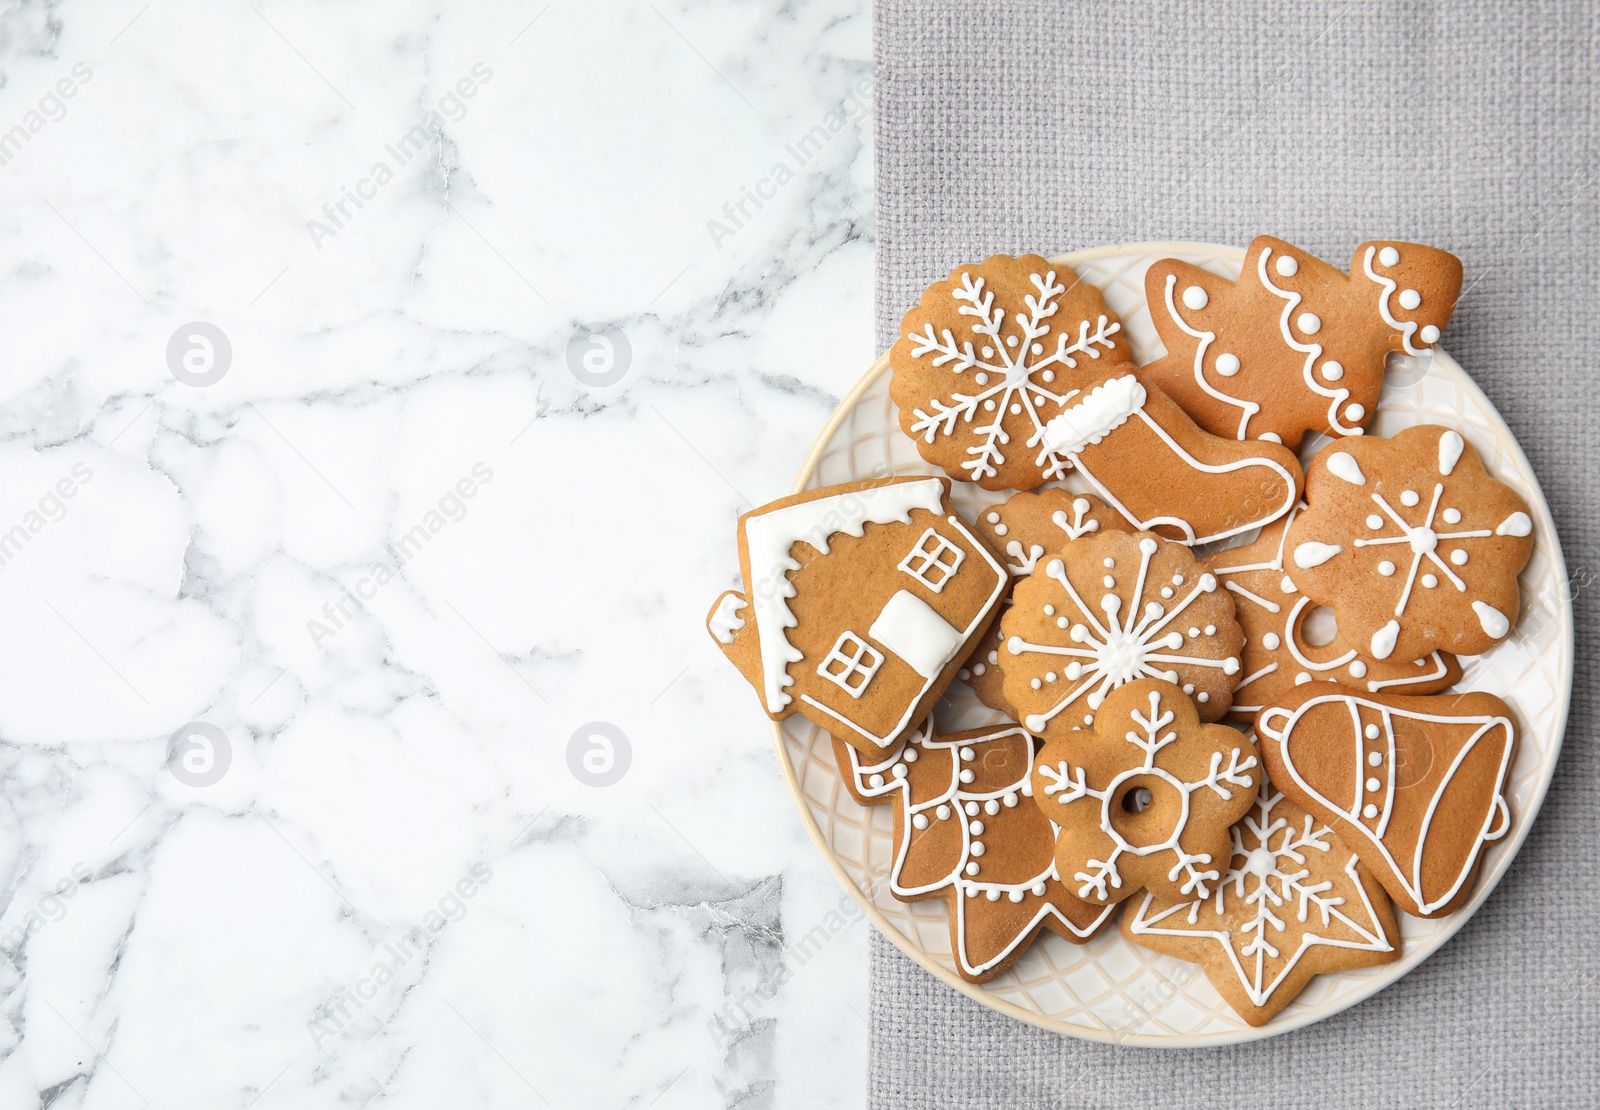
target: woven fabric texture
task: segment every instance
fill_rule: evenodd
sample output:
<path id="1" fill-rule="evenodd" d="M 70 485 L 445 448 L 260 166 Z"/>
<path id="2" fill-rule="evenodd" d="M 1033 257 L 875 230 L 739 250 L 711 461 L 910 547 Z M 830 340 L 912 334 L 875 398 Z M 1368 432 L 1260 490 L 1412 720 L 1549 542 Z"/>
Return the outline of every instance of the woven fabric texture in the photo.
<path id="1" fill-rule="evenodd" d="M 1362 239 L 1389 237 L 1446 246 L 1465 260 L 1466 290 L 1443 342 L 1497 405 L 1532 461 L 1554 512 L 1573 584 L 1578 671 L 1564 748 L 1546 803 L 1510 875 L 1455 939 L 1403 980 L 1346 1013 L 1295 1033 L 1223 1050 L 1165 1051 L 1104 1046 L 1034 1030 L 978 1006 L 929 977 L 880 936 L 873 939 L 869 1105 L 885 1109 L 1137 1106 L 1593 1107 L 1600 1091 L 1600 794 L 1599 553 L 1596 520 L 1600 497 L 1600 171 L 1596 79 L 1600 6 L 1584 2 L 1514 5 L 1264 2 L 1229 0 L 981 5 L 951 0 L 877 0 L 877 331 L 885 348 L 923 287 L 959 264 L 998 252 L 1047 254 L 1124 241 L 1183 239 L 1244 246 L 1257 233 L 1272 232 L 1343 266 Z"/>

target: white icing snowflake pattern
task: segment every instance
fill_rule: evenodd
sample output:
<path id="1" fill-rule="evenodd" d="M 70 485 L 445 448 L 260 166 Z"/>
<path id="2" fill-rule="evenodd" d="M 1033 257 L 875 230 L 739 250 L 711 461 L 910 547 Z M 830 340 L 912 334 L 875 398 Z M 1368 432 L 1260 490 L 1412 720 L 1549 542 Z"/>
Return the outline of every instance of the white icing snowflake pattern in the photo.
<path id="1" fill-rule="evenodd" d="M 1357 872 L 1357 858 L 1337 843 L 1329 826 L 1317 824 L 1309 813 L 1298 825 L 1273 811 L 1285 800 L 1264 781 L 1252 812 L 1231 829 L 1233 849 L 1229 870 L 1210 896 L 1158 910 L 1148 897 L 1135 912 L 1128 929 L 1135 935 L 1203 936 L 1216 940 L 1228 955 L 1233 970 L 1254 1005 L 1263 1006 L 1309 948 L 1324 945 L 1364 952 L 1388 952 L 1394 949 Z M 1298 933 L 1290 928 L 1290 919 L 1311 928 Z M 1343 875 L 1349 883 L 1337 883 L 1326 875 Z M 1359 895 L 1359 906 L 1345 895 Z M 1342 867 L 1336 862 L 1341 855 L 1347 857 Z"/>
<path id="2" fill-rule="evenodd" d="M 1037 405 L 1047 403 L 1059 409 L 1080 391 L 1074 388 L 1059 394 L 1050 388 L 1056 377 L 1053 367 L 1076 368 L 1079 355 L 1096 359 L 1116 345 L 1112 338 L 1122 325 L 1101 313 L 1093 325 L 1083 319 L 1075 336 L 1058 333 L 1053 351 L 1038 341 L 1051 330 L 1044 322 L 1057 313 L 1061 296 L 1068 291 L 1053 271 L 1029 275 L 1037 293 L 1025 296 L 1027 312 L 1014 312 L 1015 331 L 1004 335 L 1005 310 L 994 305 L 995 296 L 984 278 L 962 273 L 960 286 L 950 289 L 962 315 L 974 318 L 971 329 L 977 339 L 959 339 L 948 327 L 938 334 L 929 322 L 921 333 L 910 333 L 912 358 L 932 357 L 932 364 L 962 375 L 972 372 L 973 392 L 955 392 L 948 403 L 934 397 L 926 408 L 915 408 L 911 431 L 932 444 L 937 437 L 953 435 L 958 425 L 968 425 L 982 440 L 966 450 L 971 457 L 960 464 L 974 483 L 996 476 L 1012 439 L 1003 426 L 1005 415 L 1025 413 L 1034 428 L 1027 447 L 1040 446 L 1048 419 L 1041 419 Z M 1034 461 L 1046 481 L 1062 477 L 1071 466 L 1069 459 L 1047 447 L 1041 447 Z M 982 415 L 989 423 L 974 424 Z"/>
<path id="3" fill-rule="evenodd" d="M 1186 641 L 1182 631 L 1167 629 L 1197 598 L 1217 590 L 1216 576 L 1204 572 L 1172 609 L 1152 598 L 1140 609 L 1136 600 L 1143 595 L 1151 561 L 1160 544 L 1149 537 L 1139 541 L 1141 561 L 1133 594 L 1134 601 L 1122 615 L 1123 600 L 1111 590 L 1112 579 L 1106 578 L 1107 590 L 1099 602 L 1100 617 L 1084 600 L 1068 576 L 1062 559 L 1053 559 L 1045 565 L 1044 575 L 1058 583 L 1085 620 L 1073 624 L 1065 615 L 1057 619 L 1076 647 L 1034 643 L 1014 635 L 1006 640 L 1006 651 L 1014 657 L 1034 653 L 1069 659 L 1061 674 L 1073 687 L 1047 712 L 1029 715 L 1024 724 L 1030 731 L 1041 735 L 1052 720 L 1087 691 L 1087 708 L 1097 711 L 1110 690 L 1141 677 L 1163 678 L 1176 683 L 1181 678 L 1171 664 L 1220 669 L 1227 675 L 1237 674 L 1241 666 L 1238 657 L 1214 658 L 1178 653 Z M 1163 587 L 1163 597 L 1172 598 L 1174 586 Z M 1041 680 L 1034 679 L 1034 688 L 1040 688 Z"/>
<path id="4" fill-rule="evenodd" d="M 1073 501 L 1073 513 L 1070 519 L 1064 509 L 1053 512 L 1051 519 L 1053 524 L 1063 532 L 1068 542 L 1096 533 L 1100 527 L 1100 521 L 1091 516 L 1092 505 L 1086 498 L 1080 497 Z M 1026 577 L 1034 572 L 1038 559 L 1045 554 L 1047 548 L 1037 543 L 1026 546 L 1015 538 L 1006 541 L 1005 553 L 1012 562 L 1006 563 L 1012 577 Z M 1004 529 L 998 513 L 989 513 L 989 520 L 998 533 Z"/>
<path id="5" fill-rule="evenodd" d="M 1136 709 L 1131 718 L 1144 732 L 1128 731 L 1123 738 L 1143 752 L 1143 762 L 1122 771 L 1100 790 L 1088 786 L 1084 767 L 1072 767 L 1067 760 L 1058 760 L 1055 766 L 1041 765 L 1038 772 L 1048 783 L 1043 792 L 1064 806 L 1089 797 L 1101 802 L 1100 826 L 1114 844 L 1106 859 L 1089 859 L 1088 870 L 1075 872 L 1079 897 L 1109 898 L 1111 889 L 1121 889 L 1124 880 L 1116 864 L 1122 855 L 1148 856 L 1171 851 L 1176 859 L 1167 876 L 1169 881 L 1181 882 L 1180 893 L 1205 898 L 1211 891 L 1207 884 L 1220 876 L 1209 853 L 1188 853 L 1179 842 L 1188 825 L 1191 794 L 1208 787 L 1224 800 L 1234 796 L 1234 788 L 1251 788 L 1256 778 L 1247 773 L 1258 764 L 1254 755 L 1241 759 L 1240 748 L 1230 748 L 1227 766 L 1223 767 L 1223 752 L 1213 751 L 1206 776 L 1186 782 L 1157 764 L 1157 753 L 1180 737 L 1176 730 L 1162 732 L 1176 720 L 1173 710 L 1163 710 L 1160 690 L 1150 691 L 1148 715 Z M 1111 818 L 1111 807 L 1125 781 L 1153 778 L 1162 780 L 1182 797 L 1182 813 L 1165 839 L 1146 845 L 1134 845 L 1119 832 Z"/>

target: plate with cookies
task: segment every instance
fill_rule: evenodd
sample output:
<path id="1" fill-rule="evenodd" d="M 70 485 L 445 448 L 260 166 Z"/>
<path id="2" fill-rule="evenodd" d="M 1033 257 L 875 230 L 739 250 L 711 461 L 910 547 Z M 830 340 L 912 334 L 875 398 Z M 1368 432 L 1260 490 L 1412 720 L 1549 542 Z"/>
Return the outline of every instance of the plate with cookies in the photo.
<path id="1" fill-rule="evenodd" d="M 760 700 L 802 818 L 828 864 L 882 932 L 929 973 L 988 1007 L 1038 1026 L 1097 1041 L 1176 1048 L 1232 1043 L 1297 1029 L 1358 1003 L 1404 975 L 1453 936 L 1513 864 L 1551 781 L 1571 697 L 1573 639 L 1566 569 L 1548 508 L 1527 459 L 1491 403 L 1441 345 L 1462 289 L 1462 263 L 1441 248 L 1391 240 L 1361 243 L 1343 269 L 1275 237 L 1259 236 L 1244 250 L 1187 243 L 1124 244 L 1057 257 L 999 255 L 959 267 L 907 308 L 896 343 L 866 373 L 821 431 L 790 496 L 745 514 L 736 526 L 741 582 L 712 603 L 705 627 Z"/>

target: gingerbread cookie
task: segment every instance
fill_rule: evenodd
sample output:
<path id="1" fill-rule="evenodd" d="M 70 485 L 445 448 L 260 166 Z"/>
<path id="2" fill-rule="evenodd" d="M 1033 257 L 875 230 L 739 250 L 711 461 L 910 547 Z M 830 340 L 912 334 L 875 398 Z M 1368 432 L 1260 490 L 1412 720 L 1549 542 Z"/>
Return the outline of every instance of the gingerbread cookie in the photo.
<path id="1" fill-rule="evenodd" d="M 779 721 L 797 710 L 825 730 L 874 756 L 889 748 L 928 713 L 997 612 L 1009 575 L 950 505 L 947 482 L 940 478 L 896 478 L 834 486 L 785 498 L 741 516 L 737 527 L 744 592 L 721 595 L 708 615 L 707 629 L 760 695 L 768 716 Z"/>
<path id="2" fill-rule="evenodd" d="M 1002 504 L 979 513 L 973 528 L 1001 558 L 1013 581 L 1032 573 L 1040 556 L 1058 551 L 1063 544 L 1100 531 L 1129 531 L 1127 522 L 1098 498 L 1051 488 L 1016 494 Z M 1013 712 L 1003 696 L 1001 672 L 998 666 L 1001 634 L 998 620 L 979 642 L 957 676 L 971 687 L 982 704 L 1009 714 Z"/>
<path id="3" fill-rule="evenodd" d="M 1460 678 L 1461 668 L 1454 655 L 1438 650 L 1419 660 L 1378 659 L 1337 633 L 1318 646 L 1306 639 L 1306 620 L 1318 607 L 1299 590 L 1284 564 L 1285 538 L 1296 512 L 1265 527 L 1254 543 L 1204 556 L 1201 561 L 1234 597 L 1237 618 L 1243 631 L 1242 676 L 1234 690 L 1227 720 L 1250 723 L 1261 706 L 1304 682 L 1325 680 L 1372 692 L 1388 689 L 1398 693 L 1424 694 L 1446 689 Z"/>
<path id="4" fill-rule="evenodd" d="M 1508 637 L 1520 610 L 1518 575 L 1533 552 L 1532 522 L 1522 497 L 1487 473 L 1477 453 L 1458 432 L 1436 425 L 1417 425 L 1390 439 L 1364 437 L 1329 445 L 1311 463 L 1307 493 L 1308 506 L 1289 529 L 1287 545 L 1295 583 L 1313 600 L 1333 607 L 1343 633 L 1379 660 L 1421 658 L 1438 649 L 1469 656 L 1481 653 Z"/>
<path id="5" fill-rule="evenodd" d="M 1030 800 L 1033 742 L 1023 730 L 1010 723 L 936 738 L 928 728 L 913 734 L 895 759 L 865 765 L 861 755 L 837 742 L 834 749 L 853 795 L 867 805 L 894 803 L 895 856 L 889 877 L 891 894 L 903 901 L 942 899 L 948 903 L 951 945 L 958 973 L 969 982 L 989 982 L 1007 969 L 1044 927 L 1076 944 L 1092 938 L 1109 920 L 1114 910 L 1076 899 L 1055 875 L 1053 829 Z"/>
<path id="6" fill-rule="evenodd" d="M 1146 377 L 1167 392 L 1206 430 L 1228 437 L 1270 439 L 1297 448 L 1305 432 L 1318 431 L 1333 436 L 1360 435 L 1375 415 L 1388 353 L 1398 350 L 1415 356 L 1434 343 L 1449 320 L 1461 288 L 1462 264 L 1455 256 L 1436 248 L 1400 242 L 1369 242 L 1358 246 L 1348 275 L 1280 239 L 1261 235 L 1252 242 L 1237 283 L 1178 260 L 1161 260 L 1148 269 L 1145 282 L 1148 306 L 1168 354 L 1145 368 Z"/>
<path id="7" fill-rule="evenodd" d="M 1272 444 L 1243 444 L 1207 434 L 1134 367 L 1118 321 L 1097 289 L 1037 255 L 993 257 L 983 264 L 958 267 L 949 280 L 932 285 L 907 317 L 889 357 L 895 373 L 890 386 L 903 430 L 914 439 L 923 457 L 953 475 L 991 489 L 1032 489 L 1075 468 L 1131 523 L 1192 544 L 1247 531 L 1289 511 L 1298 497 L 1302 474 L 1294 453 Z"/>
<path id="8" fill-rule="evenodd" d="M 1074 732 L 1046 744 L 1033 767 L 1034 802 L 1059 829 L 1055 853 L 1056 869 L 1079 898 L 1099 904 L 1117 903 L 1143 888 L 1162 900 L 1208 898 L 1229 865 L 1229 827 L 1248 810 L 1262 779 L 1253 739 L 1229 726 L 1200 724 L 1192 700 L 1170 681 L 1141 679 L 1118 688 L 1106 699 L 1092 730 Z"/>
<path id="9" fill-rule="evenodd" d="M 1220 995 L 1250 1026 L 1262 1026 L 1292 1001 L 1313 976 L 1389 963 L 1400 956 L 1399 935 L 1389 898 L 1383 888 L 1327 825 L 1319 822 L 1263 781 L 1252 811 L 1232 829 L 1231 864 L 1209 898 L 1174 904 L 1160 902 L 1149 894 L 1131 903 L 1122 920 L 1122 936 L 1138 945 L 1199 964 Z"/>
<path id="10" fill-rule="evenodd" d="M 1187 548 L 1146 533 L 1106 532 L 1071 542 L 1060 553 L 1040 560 L 1033 573 L 1014 587 L 1012 607 L 1000 619 L 1004 642 L 999 654 L 1004 696 L 1030 732 L 1052 739 L 1094 722 L 1101 706 L 1116 687 L 1143 677 L 1161 677 L 1178 685 L 1195 700 L 1202 720 L 1217 721 L 1227 711 L 1240 668 L 1241 629 L 1234 618 L 1234 602 Z"/>
<path id="11" fill-rule="evenodd" d="M 1329 824 L 1362 859 L 1401 908 L 1415 916 L 1436 917 L 1455 911 L 1469 899 L 1484 847 L 1510 830 L 1511 816 L 1504 794 L 1517 734 L 1508 706 L 1487 692 L 1420 697 L 1337 693 L 1313 684 L 1296 689 L 1261 710 L 1256 724 L 1270 780 L 1295 802 Z"/>

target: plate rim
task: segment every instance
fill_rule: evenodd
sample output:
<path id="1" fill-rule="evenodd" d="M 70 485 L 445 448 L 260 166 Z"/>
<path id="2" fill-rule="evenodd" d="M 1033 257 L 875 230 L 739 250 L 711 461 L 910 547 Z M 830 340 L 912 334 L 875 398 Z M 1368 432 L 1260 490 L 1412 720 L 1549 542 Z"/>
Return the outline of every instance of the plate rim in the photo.
<path id="1" fill-rule="evenodd" d="M 1547 768 L 1508 847 L 1505 865 L 1492 879 L 1480 876 L 1471 902 L 1450 916 L 1442 934 L 1428 951 L 1383 966 L 1392 972 L 1324 1009 L 1312 1010 L 1299 1017 L 1226 1032 L 1203 1034 L 1126 1033 L 1066 1023 L 995 996 L 984 984 L 969 983 L 910 942 L 910 938 L 890 922 L 843 867 L 812 813 L 785 745 L 783 721 L 769 721 L 780 767 L 805 829 L 830 871 L 860 906 L 877 931 L 934 978 L 983 1006 L 1033 1027 L 1091 1042 L 1149 1048 L 1185 1049 L 1215 1047 L 1258 1041 L 1298 1030 L 1339 1014 L 1393 985 L 1452 940 L 1492 894 L 1522 849 L 1546 798 L 1564 742 L 1570 715 L 1575 644 L 1571 591 L 1560 597 L 1561 634 L 1555 646 L 1564 649 L 1569 680 L 1558 692 L 1560 701 Z M 1050 256 L 1048 262 L 1074 267 L 1104 258 L 1130 254 L 1200 255 L 1243 262 L 1247 251 L 1237 247 L 1177 240 L 1125 242 Z M 889 352 L 881 354 L 842 398 L 818 434 L 799 469 L 790 493 L 803 493 L 833 437 L 867 391 L 890 369 Z M 1553 567 L 1561 583 L 1569 580 L 1559 533 L 1537 474 L 1507 422 L 1470 374 L 1442 348 L 1435 349 L 1461 371 L 1460 377 L 1479 404 L 1499 422 L 1516 461 L 1532 481 L 1532 491 L 1549 526 Z"/>

